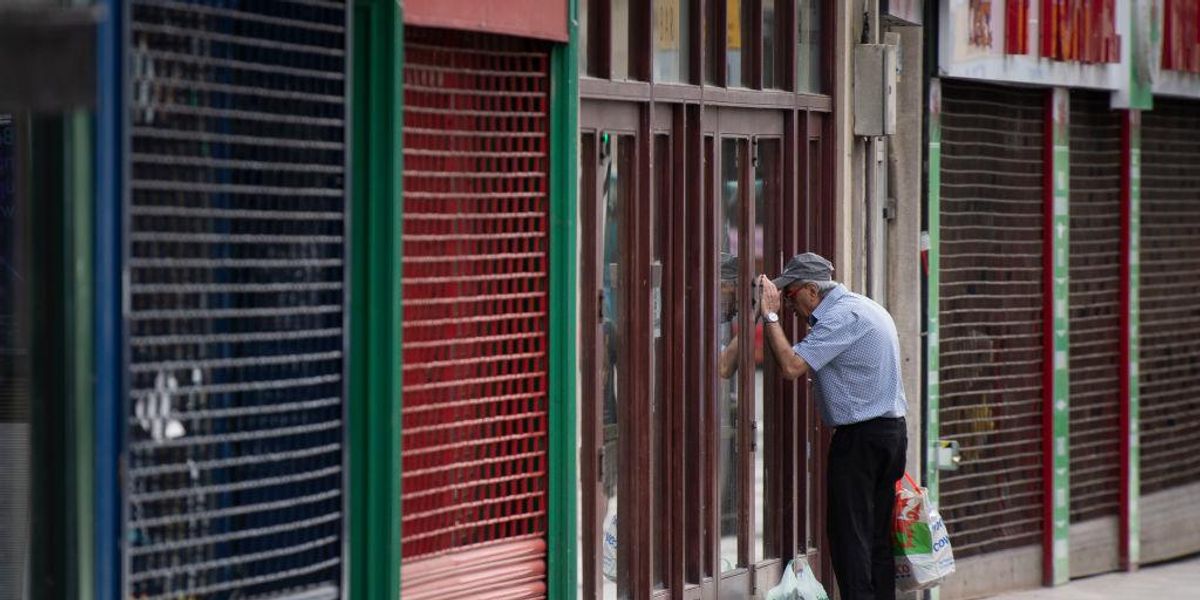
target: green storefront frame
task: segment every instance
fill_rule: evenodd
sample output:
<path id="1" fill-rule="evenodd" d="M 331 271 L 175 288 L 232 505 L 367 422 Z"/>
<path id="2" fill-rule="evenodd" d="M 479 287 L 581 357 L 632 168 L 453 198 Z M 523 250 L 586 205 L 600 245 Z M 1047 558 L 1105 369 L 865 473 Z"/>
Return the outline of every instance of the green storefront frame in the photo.
<path id="1" fill-rule="evenodd" d="M 359 0 L 354 4 L 351 27 L 351 145 L 352 207 L 349 227 L 350 255 L 349 430 L 350 434 L 348 580 L 350 598 L 387 600 L 400 597 L 401 388 L 401 262 L 403 110 L 402 102 L 403 22 L 400 4 L 392 0 Z"/>
<path id="2" fill-rule="evenodd" d="M 577 407 L 576 389 L 578 326 L 577 304 L 578 236 L 577 186 L 579 154 L 577 140 L 579 104 L 578 82 L 579 78 L 577 17 L 579 0 L 568 0 L 568 44 L 555 44 L 551 56 L 551 175 L 550 296 L 551 315 L 550 328 L 550 467 L 548 557 L 549 598 L 571 598 L 575 596 L 577 573 L 577 522 L 576 518 L 578 466 L 576 415 Z"/>

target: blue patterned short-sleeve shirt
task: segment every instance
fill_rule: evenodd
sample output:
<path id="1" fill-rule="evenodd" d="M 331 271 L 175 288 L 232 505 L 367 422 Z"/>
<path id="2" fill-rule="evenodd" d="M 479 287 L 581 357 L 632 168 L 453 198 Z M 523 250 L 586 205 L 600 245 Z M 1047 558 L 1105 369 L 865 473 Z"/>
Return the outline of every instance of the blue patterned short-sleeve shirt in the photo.
<path id="1" fill-rule="evenodd" d="M 792 350 L 807 362 L 819 397 L 818 404 L 822 418 L 827 425 L 837 427 L 881 417 L 901 417 L 905 415 L 907 403 L 902 384 L 898 336 L 892 316 L 881 306 L 869 298 L 849 291 L 841 284 L 827 293 L 810 317 L 811 331 Z"/>

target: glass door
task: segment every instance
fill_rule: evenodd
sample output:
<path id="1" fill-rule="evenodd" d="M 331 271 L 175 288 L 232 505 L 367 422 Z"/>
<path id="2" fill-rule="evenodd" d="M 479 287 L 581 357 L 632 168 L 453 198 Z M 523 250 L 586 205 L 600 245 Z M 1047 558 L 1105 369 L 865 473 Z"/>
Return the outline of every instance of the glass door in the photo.
<path id="1" fill-rule="evenodd" d="M 581 104 L 581 344 L 580 498 L 582 598 L 750 597 L 771 588 L 796 550 L 813 557 L 823 542 L 808 538 L 823 522 L 812 505 L 823 497 L 819 464 L 809 457 L 819 447 L 804 384 L 782 380 L 771 353 L 764 351 L 756 278 L 760 274 L 776 275 L 790 255 L 814 248 L 812 240 L 823 239 L 824 151 L 807 137 L 809 118 L 805 112 L 591 99 Z M 798 320 L 781 314 L 788 339 L 798 340 L 806 330 Z"/>
<path id="2" fill-rule="evenodd" d="M 583 565 L 581 579 L 584 598 L 624 598 L 630 596 L 632 531 L 629 520 L 620 518 L 623 499 L 629 495 L 632 485 L 621 476 L 630 472 L 628 441 L 622 437 L 630 428 L 632 416 L 629 274 L 634 162 L 637 149 L 635 135 L 604 131 L 585 132 L 581 139 L 583 183 L 581 213 L 585 226 L 581 269 L 585 317 L 580 337 L 584 343 L 583 394 L 581 400 L 581 446 Z M 627 505 L 637 507 L 632 498 Z"/>
<path id="3" fill-rule="evenodd" d="M 747 274 L 751 244 L 747 232 L 747 189 L 750 183 L 746 171 L 750 163 L 750 146 L 748 138 L 720 137 L 720 192 L 717 196 L 715 250 L 718 255 L 718 308 L 716 316 L 717 383 L 715 424 L 717 428 L 718 542 L 718 572 L 722 578 L 734 577 L 750 563 L 749 535 L 751 514 L 749 504 L 751 489 L 746 485 L 751 475 L 746 467 L 748 458 L 747 435 L 742 431 L 745 421 L 744 399 L 752 392 L 753 380 L 744 376 L 750 366 L 755 318 L 748 282 L 754 274 Z"/>
<path id="4" fill-rule="evenodd" d="M 756 593 L 755 582 L 778 581 L 784 539 L 793 540 L 791 463 L 780 459 L 782 445 L 795 435 L 794 421 L 780 420 L 781 406 L 793 388 L 778 378 L 773 359 L 763 351 L 763 323 L 759 310 L 758 274 L 778 272 L 784 251 L 779 224 L 786 204 L 783 173 L 785 140 L 782 113 L 725 109 L 708 116 L 712 135 L 704 139 L 705 164 L 714 163 L 712 186 L 712 244 L 708 251 L 714 255 L 714 334 L 715 372 L 712 377 L 714 404 L 709 439 L 716 457 L 713 528 L 716 533 L 713 571 L 720 594 L 745 595 Z"/>

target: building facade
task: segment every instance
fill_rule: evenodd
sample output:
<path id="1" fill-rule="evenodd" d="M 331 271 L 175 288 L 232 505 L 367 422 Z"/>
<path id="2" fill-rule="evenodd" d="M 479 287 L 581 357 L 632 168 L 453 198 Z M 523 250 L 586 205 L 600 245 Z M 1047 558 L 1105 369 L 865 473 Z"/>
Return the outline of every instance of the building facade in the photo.
<path id="1" fill-rule="evenodd" d="M 953 535 L 961 575 L 941 589 L 949 597 L 969 597 L 1015 587 L 1062 584 L 1074 578 L 1195 552 L 1200 539 L 1185 527 L 1167 536 L 1165 529 L 1190 520 L 1177 505 L 1196 481 L 1184 450 L 1195 440 L 1189 395 L 1188 318 L 1193 303 L 1179 296 L 1192 263 L 1186 251 L 1193 194 L 1177 161 L 1192 159 L 1185 108 L 1200 89 L 1183 56 L 1193 44 L 1187 3 L 941 2 L 929 40 L 938 62 L 929 90 L 928 225 L 932 240 L 929 266 L 927 383 L 929 480 Z"/>
<path id="2" fill-rule="evenodd" d="M 5 473 L 0 514 L 0 582 L 38 598 L 743 598 L 763 595 L 797 554 L 834 590 L 825 531 L 824 459 L 830 431 L 819 423 L 807 382 L 783 383 L 762 348 L 752 282 L 807 249 L 830 257 L 838 280 L 886 305 L 898 326 L 909 411 L 909 472 L 930 485 L 954 540 L 960 571 L 939 593 L 961 598 L 1136 566 L 1200 550 L 1194 494 L 1200 478 L 1195 319 L 1200 83 L 1195 1 L 836 2 L 812 0 L 389 0 L 254 2 L 112 0 L 76 13 L 95 50 L 91 102 L 37 104 L 0 96 L 0 459 L 17 467 Z M 893 56 L 875 79 L 865 75 L 872 56 Z M 784 330 L 796 340 L 805 325 L 786 317 Z"/>
<path id="3" fill-rule="evenodd" d="M 753 275 L 776 272 L 792 254 L 814 249 L 834 259 L 840 280 L 889 304 L 904 338 L 913 448 L 920 428 L 917 275 L 920 119 L 901 118 L 894 137 L 855 135 L 853 49 L 858 43 L 901 45 L 900 114 L 913 114 L 920 101 L 920 7 L 912 3 L 871 4 L 864 15 L 842 3 L 804 0 L 513 2 L 337 1 L 239 2 L 112 0 L 74 13 L 94 46 L 94 87 L 76 107 L 6 103 L 0 125 L 2 231 L 5 460 L 20 466 L 5 484 L 3 580 L 37 598 L 293 597 L 298 598 L 751 597 L 773 586 L 790 557 L 801 553 L 832 586 L 824 536 L 824 449 L 830 433 L 817 419 L 806 384 L 781 383 L 753 322 Z M 788 335 L 801 336 L 803 324 L 787 319 Z"/>

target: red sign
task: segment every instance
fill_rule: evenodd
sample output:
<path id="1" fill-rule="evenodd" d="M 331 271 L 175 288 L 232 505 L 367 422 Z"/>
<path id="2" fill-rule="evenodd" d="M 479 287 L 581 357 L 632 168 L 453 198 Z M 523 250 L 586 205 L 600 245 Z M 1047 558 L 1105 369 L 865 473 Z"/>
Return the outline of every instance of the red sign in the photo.
<path id="1" fill-rule="evenodd" d="M 1200 0 L 1165 0 L 1164 9 L 1164 18 L 1162 68 L 1170 70 L 1183 71 L 1196 73 L 1200 71 Z"/>
<path id="2" fill-rule="evenodd" d="M 1042 0 L 1042 55 L 1053 60 L 1092 63 L 1106 63 L 1119 62 L 1121 37 L 1117 34 L 1115 0 Z"/>
<path id="3" fill-rule="evenodd" d="M 1006 3 L 1005 40 L 1005 53 L 1023 55 L 1029 52 L 1028 44 L 1029 4 L 1029 0 L 1010 0 Z"/>

